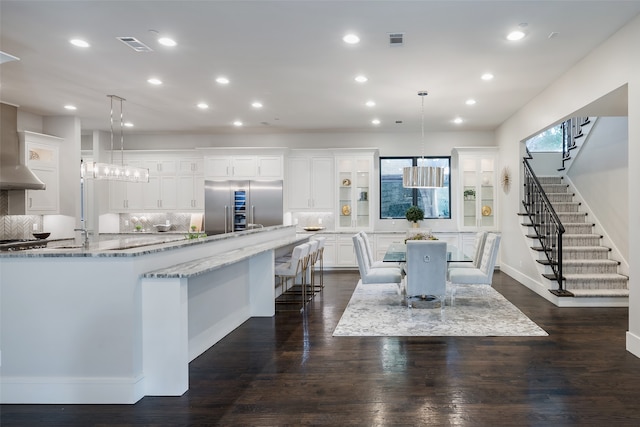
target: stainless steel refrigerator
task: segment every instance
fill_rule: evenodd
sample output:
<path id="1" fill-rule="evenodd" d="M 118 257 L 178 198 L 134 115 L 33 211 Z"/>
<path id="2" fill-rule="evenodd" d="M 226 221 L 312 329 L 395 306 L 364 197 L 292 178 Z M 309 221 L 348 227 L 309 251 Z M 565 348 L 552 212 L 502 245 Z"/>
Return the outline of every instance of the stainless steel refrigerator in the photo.
<path id="1" fill-rule="evenodd" d="M 282 180 L 272 181 L 223 181 L 205 180 L 205 203 L 204 228 L 207 235 L 219 234 L 275 225 L 281 225 L 283 221 L 283 184 Z"/>

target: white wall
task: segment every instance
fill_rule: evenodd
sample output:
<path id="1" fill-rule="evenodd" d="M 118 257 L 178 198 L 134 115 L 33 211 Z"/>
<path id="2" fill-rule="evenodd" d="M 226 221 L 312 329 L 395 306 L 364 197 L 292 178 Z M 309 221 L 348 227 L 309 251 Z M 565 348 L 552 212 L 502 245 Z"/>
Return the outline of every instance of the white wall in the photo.
<path id="1" fill-rule="evenodd" d="M 637 43 L 640 38 L 640 16 L 636 18 L 593 51 L 523 108 L 500 126 L 496 133 L 502 164 L 508 164 L 514 170 L 519 170 L 522 157 L 522 141 L 555 123 L 572 116 L 575 112 L 626 85 L 628 90 L 629 144 L 628 161 L 630 165 L 640 164 L 640 60 Z M 516 214 L 520 209 L 522 177 L 516 174 L 511 192 L 503 197 L 501 207 L 502 248 L 509 248 L 501 251 L 501 268 L 532 288 L 539 286 L 540 280 L 518 218 Z M 640 259 L 640 208 L 640 202 L 633 190 L 635 183 L 640 182 L 640 168 L 630 167 L 628 174 L 629 232 L 630 296 L 629 319 L 629 332 L 627 336 L 627 350 L 640 357 L 640 263 L 633 261 Z M 589 115 L 608 115 L 601 112 L 593 111 Z"/>
<path id="2" fill-rule="evenodd" d="M 613 244 L 624 259 L 618 261 L 624 261 L 627 265 L 628 257 L 629 231 L 628 200 L 628 121 L 627 117 L 600 117 L 596 122 L 583 146 L 581 147 L 567 172 L 567 176 L 575 187 L 590 213 L 589 222 L 595 220 L 600 224 Z"/>

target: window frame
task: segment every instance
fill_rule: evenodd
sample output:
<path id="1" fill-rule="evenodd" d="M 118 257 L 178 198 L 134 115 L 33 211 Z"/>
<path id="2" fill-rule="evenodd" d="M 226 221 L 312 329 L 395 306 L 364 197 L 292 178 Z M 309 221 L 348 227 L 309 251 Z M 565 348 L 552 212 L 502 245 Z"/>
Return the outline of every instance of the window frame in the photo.
<path id="1" fill-rule="evenodd" d="M 452 219 L 451 178 L 451 156 L 379 156 L 379 165 L 378 187 L 379 195 L 378 216 L 379 220 L 387 220 L 406 219 L 406 216 L 394 217 L 382 216 L 382 176 L 382 162 L 385 160 L 411 160 L 411 166 L 418 166 L 418 159 L 428 159 L 447 160 L 449 172 L 448 187 L 448 197 L 449 203 L 448 216 L 434 217 L 429 217 L 425 216 L 425 220 L 430 219 Z M 418 193 L 419 189 L 416 188 L 412 188 L 412 205 L 417 205 L 419 196 Z"/>

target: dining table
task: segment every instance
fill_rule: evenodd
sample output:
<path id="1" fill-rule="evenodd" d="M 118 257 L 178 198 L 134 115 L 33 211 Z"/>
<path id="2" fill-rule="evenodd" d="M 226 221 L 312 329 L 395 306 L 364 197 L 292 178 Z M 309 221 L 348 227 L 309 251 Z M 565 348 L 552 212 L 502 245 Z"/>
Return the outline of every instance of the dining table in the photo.
<path id="1" fill-rule="evenodd" d="M 383 259 L 384 262 L 406 262 L 406 244 L 402 242 L 394 242 L 388 247 Z M 466 255 L 462 250 L 451 244 L 447 243 L 447 262 L 472 262 L 472 258 Z"/>

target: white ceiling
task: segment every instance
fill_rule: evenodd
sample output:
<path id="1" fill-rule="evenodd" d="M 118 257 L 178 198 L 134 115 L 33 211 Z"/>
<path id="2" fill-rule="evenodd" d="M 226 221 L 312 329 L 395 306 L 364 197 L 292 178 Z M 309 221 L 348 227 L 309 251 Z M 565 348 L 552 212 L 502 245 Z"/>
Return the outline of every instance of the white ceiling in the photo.
<path id="1" fill-rule="evenodd" d="M 125 97 L 124 118 L 136 125 L 130 132 L 178 132 L 183 133 L 369 131 L 373 132 L 420 131 L 421 111 L 420 89 L 430 92 L 424 101 L 426 131 L 493 130 L 593 49 L 640 13 L 640 1 L 145 1 L 0 1 L 0 50 L 21 59 L 0 65 L 0 100 L 39 115 L 78 115 L 84 130 L 109 129 L 109 93 Z M 155 51 L 139 54 L 115 38 L 120 36 L 134 36 Z M 507 31 L 525 22 L 527 37 L 519 43 L 505 41 Z M 172 49 L 158 45 L 153 31 L 173 37 L 179 44 Z M 390 47 L 388 33 L 405 32 L 405 46 Z M 348 32 L 356 32 L 362 40 L 358 46 L 347 46 L 341 39 Z M 86 39 L 92 47 L 80 50 L 67 41 L 75 37 Z M 160 88 L 149 85 L 145 80 L 155 75 L 165 82 Z M 222 87 L 213 80 L 222 74 L 232 82 Z M 361 73 L 369 77 L 367 84 L 357 84 L 353 78 Z M 486 83 L 479 77 L 489 70 L 496 78 Z M 205 112 L 195 107 L 201 100 L 211 105 Z M 265 106 L 257 111 L 249 103 L 259 99 Z M 62 108 L 69 103 L 78 107 L 72 114 Z M 246 124 L 236 129 L 230 124 L 238 118 Z M 378 104 L 372 109 L 363 104 L 372 98 Z M 464 118 L 462 125 L 452 124 L 453 117 Z M 478 101 L 471 107 L 464 104 L 468 97 Z M 377 127 L 369 123 L 374 117 L 382 121 Z"/>

